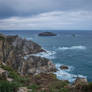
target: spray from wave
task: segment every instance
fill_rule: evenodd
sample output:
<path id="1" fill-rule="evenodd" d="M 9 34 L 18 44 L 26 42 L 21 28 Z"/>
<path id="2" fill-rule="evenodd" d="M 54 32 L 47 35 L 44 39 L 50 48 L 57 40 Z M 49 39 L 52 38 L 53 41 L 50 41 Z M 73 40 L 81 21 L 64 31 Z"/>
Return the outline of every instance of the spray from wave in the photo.
<path id="1" fill-rule="evenodd" d="M 43 52 L 36 54 L 33 55 L 43 57 L 50 59 L 55 59 L 55 56 L 56 52 L 54 51 L 45 51 L 47 52 Z"/>
<path id="2" fill-rule="evenodd" d="M 25 38 L 28 40 L 33 40 L 33 38 Z"/>
<path id="3" fill-rule="evenodd" d="M 80 45 L 81 46 L 77 46 L 65 47 L 59 47 L 58 50 L 85 50 L 86 48 L 86 46 L 82 46 Z"/>

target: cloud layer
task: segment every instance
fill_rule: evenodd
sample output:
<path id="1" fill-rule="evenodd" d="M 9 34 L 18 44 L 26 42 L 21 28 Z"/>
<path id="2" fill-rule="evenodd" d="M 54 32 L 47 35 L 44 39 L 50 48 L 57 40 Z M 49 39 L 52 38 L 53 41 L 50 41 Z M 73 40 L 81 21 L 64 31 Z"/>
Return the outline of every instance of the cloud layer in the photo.
<path id="1" fill-rule="evenodd" d="M 92 23 L 92 0 L 0 0 L 0 29 L 45 29 L 43 28 L 48 29 L 92 29 L 91 25 Z"/>
<path id="2" fill-rule="evenodd" d="M 71 29 L 91 29 L 92 27 L 92 12 L 85 11 L 69 12 L 57 11 L 52 12 L 43 13 L 30 17 L 13 17 L 6 19 L 1 19 L 0 22 L 0 29 L 68 29 L 66 30 Z"/>

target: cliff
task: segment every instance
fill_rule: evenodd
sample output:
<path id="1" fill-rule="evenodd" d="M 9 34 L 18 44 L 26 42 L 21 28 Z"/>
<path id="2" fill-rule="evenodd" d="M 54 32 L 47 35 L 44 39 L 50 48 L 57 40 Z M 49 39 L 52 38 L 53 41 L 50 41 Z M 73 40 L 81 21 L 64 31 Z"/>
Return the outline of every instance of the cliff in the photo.
<path id="1" fill-rule="evenodd" d="M 8 36 L 0 34 L 0 92 L 92 92 L 92 83 L 88 83 L 86 79 L 84 78 L 77 78 L 75 82 L 72 84 L 71 84 L 66 80 L 59 80 L 57 79 L 55 74 L 52 73 L 55 71 L 56 71 L 55 65 L 49 60 L 45 58 L 34 56 L 31 54 L 35 54 L 44 51 L 41 47 L 41 46 L 32 41 L 29 41 L 25 39 L 23 39 L 18 36 Z"/>
<path id="2" fill-rule="evenodd" d="M 49 60 L 45 58 L 34 56 L 31 55 L 34 54 L 45 51 L 41 48 L 41 46 L 34 42 L 30 40 L 31 41 L 25 40 L 27 39 L 22 39 L 22 38 L 16 35 L 17 36 L 8 36 L 0 34 L 0 61 L 1 63 L 5 63 L 6 65 L 10 66 L 14 69 L 19 73 L 22 75 L 37 74 L 42 72 L 44 73 L 48 72 L 52 72 L 56 70 L 54 64 Z M 28 56 L 30 57 L 27 57 Z"/>

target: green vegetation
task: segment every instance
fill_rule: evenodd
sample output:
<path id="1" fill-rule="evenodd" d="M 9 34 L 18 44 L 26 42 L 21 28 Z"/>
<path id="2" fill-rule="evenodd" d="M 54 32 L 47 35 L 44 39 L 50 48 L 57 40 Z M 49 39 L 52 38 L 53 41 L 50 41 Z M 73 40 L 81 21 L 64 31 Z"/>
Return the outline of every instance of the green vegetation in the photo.
<path id="1" fill-rule="evenodd" d="M 8 76 L 9 78 L 12 78 L 13 80 L 12 82 L 9 82 L 7 80 L 0 80 L 0 92 L 14 92 L 15 89 L 17 89 L 19 87 L 27 86 L 27 82 L 29 82 L 29 78 L 28 77 L 23 77 L 19 75 L 18 73 L 8 66 L 1 65 L 0 67 L 3 68 L 4 70 L 7 70 L 9 72 L 9 75 Z M 8 90 L 8 91 L 5 91 Z M 3 90 L 3 91 L 2 91 Z M 15 92 L 16 92 L 16 91 Z"/>
<path id="2" fill-rule="evenodd" d="M 31 92 L 70 92 L 73 90 L 65 87 L 69 86 L 67 85 L 69 84 L 68 81 L 64 81 L 56 79 L 56 76 L 53 74 L 48 74 L 50 75 L 45 74 L 41 74 L 35 75 L 33 79 L 32 80 L 30 76 L 30 78 L 27 76 L 24 77 L 19 75 L 16 71 L 8 66 L 0 65 L 0 67 L 9 72 L 8 77 L 13 79 L 13 80 L 12 82 L 8 82 L 7 80 L 0 79 L 0 92 L 16 92 L 16 90 L 20 87 L 27 87 L 28 89 L 32 89 L 28 91 Z M 87 84 L 89 85 L 84 85 L 82 84 L 80 85 L 81 89 L 76 89 L 75 87 L 74 92 L 76 91 L 77 92 L 79 90 L 82 92 L 92 92 L 92 82 L 90 83 Z M 32 82 L 34 78 L 34 80 L 36 79 L 40 81 L 42 83 L 38 85 L 35 80 L 35 82 Z M 45 88 L 43 89 L 47 88 L 48 90 L 49 91 L 43 90 L 41 90 L 41 88 Z M 51 81 L 48 81 L 49 80 Z M 39 90 L 41 91 L 38 91 Z"/>
<path id="3" fill-rule="evenodd" d="M 0 92 L 14 92 L 20 85 L 18 83 L 14 82 L 9 82 L 5 80 L 0 80 Z"/>
<path id="4" fill-rule="evenodd" d="M 9 73 L 8 77 L 9 75 L 9 77 L 14 79 L 15 81 L 20 82 L 25 84 L 25 82 L 29 81 L 29 78 L 27 77 L 22 77 L 15 71 L 13 71 L 15 70 L 8 66 L 1 65 L 1 69 L 2 67 L 3 69 L 8 71 Z"/>
<path id="5" fill-rule="evenodd" d="M 55 81 L 49 84 L 49 86 L 50 92 L 69 92 L 68 89 L 64 88 L 64 87 L 68 85 L 68 82 L 62 81 Z"/>
<path id="6" fill-rule="evenodd" d="M 37 92 L 37 89 L 41 87 L 35 84 L 31 84 L 33 85 L 30 85 L 26 88 L 31 89 L 33 90 L 30 92 Z"/>
<path id="7" fill-rule="evenodd" d="M 83 89 L 87 92 L 92 92 L 92 82 L 89 82 L 88 85 L 83 87 Z"/>
<path id="8" fill-rule="evenodd" d="M 69 89 L 67 88 L 62 88 L 61 87 L 60 92 L 69 92 Z"/>
<path id="9" fill-rule="evenodd" d="M 0 35 L 0 40 L 5 40 L 5 37 L 1 36 Z"/>

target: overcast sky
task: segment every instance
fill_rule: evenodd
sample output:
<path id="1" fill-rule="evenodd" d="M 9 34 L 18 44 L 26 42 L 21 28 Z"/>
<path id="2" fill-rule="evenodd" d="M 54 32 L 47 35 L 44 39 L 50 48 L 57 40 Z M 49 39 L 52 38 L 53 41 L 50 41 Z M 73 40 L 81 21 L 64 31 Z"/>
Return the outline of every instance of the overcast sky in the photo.
<path id="1" fill-rule="evenodd" d="M 92 0 L 0 0 L 0 30 L 5 30 L 10 29 L 8 30 L 22 29 L 31 30 L 35 29 L 36 30 L 38 29 L 45 30 L 43 29 L 54 30 L 52 29 L 57 30 L 91 30 L 92 28 Z"/>

